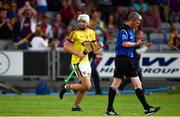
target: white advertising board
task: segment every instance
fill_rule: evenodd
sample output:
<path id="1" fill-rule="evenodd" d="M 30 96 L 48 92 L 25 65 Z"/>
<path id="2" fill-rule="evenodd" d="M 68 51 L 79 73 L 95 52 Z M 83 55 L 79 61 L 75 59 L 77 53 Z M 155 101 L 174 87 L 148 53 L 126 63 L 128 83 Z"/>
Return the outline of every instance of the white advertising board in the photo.
<path id="1" fill-rule="evenodd" d="M 140 66 L 142 69 L 142 73 L 144 77 L 163 77 L 176 78 L 180 78 L 180 53 L 145 53 L 141 55 Z"/>
<path id="2" fill-rule="evenodd" d="M 98 65 L 97 68 L 98 74 L 99 72 L 100 77 L 113 77 L 114 69 L 115 68 L 114 65 L 115 54 L 114 53 L 110 53 L 104 52 L 102 58 L 102 59 Z"/>
<path id="3" fill-rule="evenodd" d="M 0 76 L 22 76 L 23 74 L 23 52 L 9 51 L 0 51 Z"/>
<path id="4" fill-rule="evenodd" d="M 145 77 L 155 77 L 168 78 L 180 78 L 180 53 L 143 53 L 141 56 L 140 62 L 140 66 L 142 69 L 142 75 Z M 109 53 L 105 52 L 104 54 L 103 52 L 103 57 L 98 66 L 97 65 L 97 69 L 99 73 L 100 77 L 113 77 L 114 69 L 115 68 L 114 66 L 115 54 L 113 53 Z"/>

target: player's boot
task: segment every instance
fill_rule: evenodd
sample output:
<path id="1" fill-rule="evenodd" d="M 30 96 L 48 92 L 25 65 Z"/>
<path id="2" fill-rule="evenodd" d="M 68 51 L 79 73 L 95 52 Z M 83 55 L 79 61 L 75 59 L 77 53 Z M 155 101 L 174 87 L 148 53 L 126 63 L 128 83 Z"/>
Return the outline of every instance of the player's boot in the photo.
<path id="1" fill-rule="evenodd" d="M 64 94 L 68 91 L 67 90 L 65 87 L 66 84 L 63 84 L 61 87 L 59 94 L 59 98 L 62 99 L 63 99 Z"/>
<path id="2" fill-rule="evenodd" d="M 107 109 L 105 113 L 107 115 L 120 115 L 116 112 L 115 112 L 113 108 L 109 109 Z"/>
<path id="3" fill-rule="evenodd" d="M 73 106 L 71 110 L 74 111 L 82 111 L 82 109 L 78 106 L 74 105 L 76 106 Z"/>
<path id="4" fill-rule="evenodd" d="M 160 107 L 154 107 L 150 106 L 149 108 L 144 110 L 145 115 L 149 116 L 156 112 L 160 110 Z"/>

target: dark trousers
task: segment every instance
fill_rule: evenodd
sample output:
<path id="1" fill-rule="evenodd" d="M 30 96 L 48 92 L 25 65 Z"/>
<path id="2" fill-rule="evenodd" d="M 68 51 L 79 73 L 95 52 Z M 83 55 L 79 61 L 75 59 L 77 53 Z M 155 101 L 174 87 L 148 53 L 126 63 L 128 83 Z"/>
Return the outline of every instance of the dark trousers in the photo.
<path id="1" fill-rule="evenodd" d="M 92 78 L 94 83 L 95 91 L 96 94 L 102 94 L 100 86 L 100 81 L 99 78 L 100 80 L 99 75 L 97 71 L 96 66 L 97 65 L 92 65 Z"/>

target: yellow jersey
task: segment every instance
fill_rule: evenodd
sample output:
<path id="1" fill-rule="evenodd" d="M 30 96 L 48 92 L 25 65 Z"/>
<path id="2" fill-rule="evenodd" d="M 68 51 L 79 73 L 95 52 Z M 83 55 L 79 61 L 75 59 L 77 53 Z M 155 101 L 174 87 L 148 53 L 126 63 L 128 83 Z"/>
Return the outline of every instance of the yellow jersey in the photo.
<path id="1" fill-rule="evenodd" d="M 72 43 L 73 43 L 73 50 L 75 50 L 80 53 L 83 53 L 85 49 L 85 46 L 83 46 L 83 42 L 89 41 L 91 42 L 96 40 L 95 36 L 95 32 L 91 29 L 87 28 L 89 29 L 83 30 L 81 30 L 77 29 L 70 33 L 68 40 Z M 80 58 L 74 55 L 72 55 L 71 62 L 71 64 L 75 64 L 79 63 L 80 59 Z M 88 56 L 87 54 L 81 61 L 80 63 L 86 63 L 84 62 L 89 61 Z"/>

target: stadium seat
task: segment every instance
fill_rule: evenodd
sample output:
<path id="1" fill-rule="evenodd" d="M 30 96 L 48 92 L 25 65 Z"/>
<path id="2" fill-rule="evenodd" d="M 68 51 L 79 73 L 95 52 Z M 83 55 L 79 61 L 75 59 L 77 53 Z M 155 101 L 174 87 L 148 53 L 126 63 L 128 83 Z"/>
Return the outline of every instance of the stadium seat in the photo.
<path id="1" fill-rule="evenodd" d="M 147 40 L 148 38 L 148 34 L 144 33 L 144 40 Z"/>
<path id="2" fill-rule="evenodd" d="M 167 44 L 165 40 L 165 38 L 163 34 L 161 33 L 150 33 L 150 35 L 149 35 L 151 42 L 152 40 L 153 46 L 152 45 L 153 49 L 157 50 L 158 51 L 162 51 L 162 49 L 163 49 L 161 45 L 163 44 Z"/>
<path id="3" fill-rule="evenodd" d="M 163 34 L 161 33 L 150 33 L 149 38 L 150 36 L 150 41 L 151 39 L 152 43 L 157 44 L 161 43 L 165 43 L 165 38 Z"/>
<path id="4" fill-rule="evenodd" d="M 170 33 L 166 33 L 165 38 L 166 42 L 168 42 L 168 39 L 170 35 Z"/>
<path id="5" fill-rule="evenodd" d="M 171 32 L 170 31 L 171 26 L 170 23 L 166 22 L 162 22 L 160 28 L 163 33 Z"/>
<path id="6" fill-rule="evenodd" d="M 46 11 L 46 15 L 50 18 L 50 21 L 48 22 L 52 22 L 54 20 L 55 16 L 57 13 L 57 12 L 48 11 L 47 13 Z"/>
<path id="7" fill-rule="evenodd" d="M 173 22 L 173 26 L 177 28 L 177 29 L 180 34 L 180 23 L 178 22 L 174 23 Z"/>

